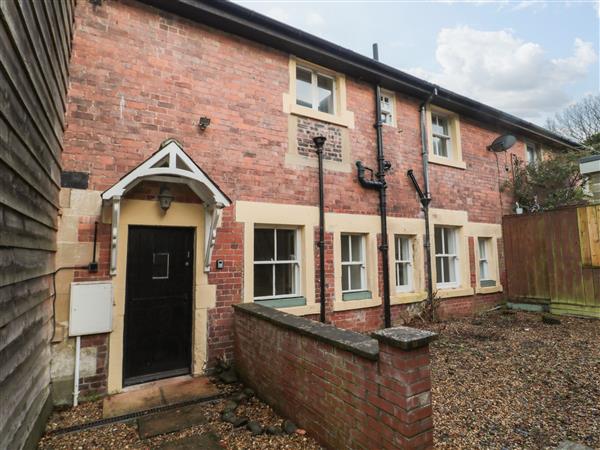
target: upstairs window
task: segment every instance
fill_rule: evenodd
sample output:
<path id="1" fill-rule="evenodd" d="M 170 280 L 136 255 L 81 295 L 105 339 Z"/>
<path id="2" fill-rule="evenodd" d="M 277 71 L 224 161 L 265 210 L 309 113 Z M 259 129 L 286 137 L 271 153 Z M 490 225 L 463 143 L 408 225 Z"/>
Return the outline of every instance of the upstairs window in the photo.
<path id="1" fill-rule="evenodd" d="M 353 234 L 341 234 L 342 266 L 342 292 L 344 293 L 361 291 L 366 290 L 365 238 L 365 235 Z"/>
<path id="2" fill-rule="evenodd" d="M 380 97 L 381 113 L 381 123 L 392 126 L 394 125 L 394 97 L 392 93 L 382 92 Z"/>
<path id="3" fill-rule="evenodd" d="M 432 139 L 434 155 L 446 158 L 452 158 L 452 143 L 450 127 L 450 119 L 446 116 L 441 115 L 437 113 L 431 113 L 432 125 Z"/>
<path id="4" fill-rule="evenodd" d="M 412 250 L 411 239 L 406 236 L 395 236 L 395 267 L 396 289 L 399 292 L 408 292 L 412 291 Z"/>
<path id="5" fill-rule="evenodd" d="M 290 297 L 299 295 L 299 269 L 300 271 L 297 231 L 296 229 L 275 228 L 256 228 L 254 232 L 254 298 L 260 300 Z"/>
<path id="6" fill-rule="evenodd" d="M 542 158 L 541 148 L 537 144 L 533 143 L 526 143 L 526 160 L 527 164 L 536 164 L 540 162 Z"/>
<path id="7" fill-rule="evenodd" d="M 296 104 L 311 109 L 330 114 L 335 114 L 334 108 L 335 102 L 335 78 L 304 67 L 296 66 Z"/>
<path id="8" fill-rule="evenodd" d="M 452 288 L 458 286 L 458 266 L 457 243 L 458 245 L 457 231 L 455 228 L 447 227 L 435 227 L 435 244 L 436 272 L 437 288 Z"/>

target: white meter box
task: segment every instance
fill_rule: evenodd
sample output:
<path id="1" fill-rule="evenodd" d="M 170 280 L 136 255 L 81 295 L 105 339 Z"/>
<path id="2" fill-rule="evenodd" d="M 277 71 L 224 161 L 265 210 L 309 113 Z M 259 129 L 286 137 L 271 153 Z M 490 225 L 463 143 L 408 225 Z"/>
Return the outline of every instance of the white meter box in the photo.
<path id="1" fill-rule="evenodd" d="M 70 302 L 69 335 L 76 336 L 112 332 L 112 306 L 113 302 L 112 283 L 109 281 L 100 281 L 96 282 L 77 282 L 71 283 Z"/>

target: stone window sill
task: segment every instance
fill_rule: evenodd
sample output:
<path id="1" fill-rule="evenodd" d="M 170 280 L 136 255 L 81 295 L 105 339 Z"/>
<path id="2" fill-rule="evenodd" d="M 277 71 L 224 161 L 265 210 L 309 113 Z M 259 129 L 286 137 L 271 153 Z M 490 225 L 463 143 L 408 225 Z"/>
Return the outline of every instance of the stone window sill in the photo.
<path id="1" fill-rule="evenodd" d="M 442 165 L 459 169 L 465 170 L 467 166 L 465 162 L 461 160 L 440 157 L 433 154 L 429 154 L 429 162 L 435 164 Z"/>
<path id="2" fill-rule="evenodd" d="M 421 302 L 427 298 L 427 293 L 423 291 L 419 291 L 417 292 L 399 292 L 391 296 L 390 303 L 392 305 L 408 304 L 412 303 Z"/>
<path id="3" fill-rule="evenodd" d="M 311 118 L 320 121 L 349 128 L 354 128 L 354 118 L 352 114 L 345 110 L 343 114 L 332 114 L 326 113 L 298 105 L 294 103 L 289 106 L 290 113 L 298 116 Z"/>
<path id="4" fill-rule="evenodd" d="M 476 293 L 481 294 L 488 294 L 500 292 L 503 292 L 503 287 L 501 284 L 497 284 L 493 286 L 488 286 L 484 287 L 480 286 L 476 288 Z"/>
<path id="5" fill-rule="evenodd" d="M 320 303 L 312 303 L 304 306 L 289 307 L 281 308 L 276 309 L 280 309 L 286 313 L 291 314 L 297 316 L 314 315 L 320 313 Z"/>
<path id="6" fill-rule="evenodd" d="M 471 287 L 466 287 L 461 287 L 445 289 L 438 290 L 436 294 L 440 298 L 451 298 L 456 297 L 469 296 L 474 294 L 474 289 Z"/>

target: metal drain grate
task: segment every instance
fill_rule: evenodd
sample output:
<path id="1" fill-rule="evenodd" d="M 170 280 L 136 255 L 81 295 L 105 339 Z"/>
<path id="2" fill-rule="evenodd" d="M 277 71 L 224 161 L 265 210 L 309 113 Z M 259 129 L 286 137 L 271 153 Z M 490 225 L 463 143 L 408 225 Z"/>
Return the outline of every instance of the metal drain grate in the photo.
<path id="1" fill-rule="evenodd" d="M 86 423 L 58 429 L 45 433 L 46 436 L 60 435 L 99 427 L 111 424 L 125 422 L 144 416 L 156 413 L 179 408 L 195 404 L 208 403 L 224 398 L 227 394 L 218 394 L 213 396 L 201 398 L 202 399 L 191 400 L 170 405 L 161 406 L 152 408 L 142 411 L 135 412 L 119 416 L 108 418 Z"/>

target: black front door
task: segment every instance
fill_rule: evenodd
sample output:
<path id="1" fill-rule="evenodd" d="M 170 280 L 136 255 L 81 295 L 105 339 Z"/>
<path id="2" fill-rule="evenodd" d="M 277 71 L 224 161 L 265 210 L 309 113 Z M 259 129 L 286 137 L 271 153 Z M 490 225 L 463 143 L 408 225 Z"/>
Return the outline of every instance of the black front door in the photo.
<path id="1" fill-rule="evenodd" d="M 158 379 L 190 373 L 191 361 L 193 261 L 194 230 L 189 228 L 129 226 L 128 242 L 124 340 L 123 383 L 126 386 Z"/>

